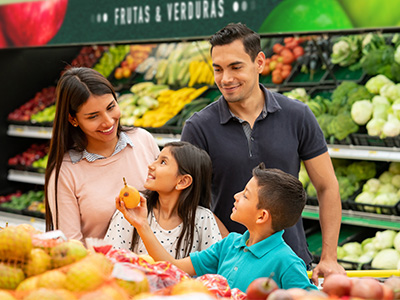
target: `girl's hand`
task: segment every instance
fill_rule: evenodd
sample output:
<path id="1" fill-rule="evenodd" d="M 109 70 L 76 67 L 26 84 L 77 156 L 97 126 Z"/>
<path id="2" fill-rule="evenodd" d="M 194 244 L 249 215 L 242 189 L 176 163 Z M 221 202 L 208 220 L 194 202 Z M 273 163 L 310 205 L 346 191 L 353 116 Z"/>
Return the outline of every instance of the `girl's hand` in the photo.
<path id="1" fill-rule="evenodd" d="M 146 199 L 141 195 L 140 196 L 140 202 L 138 206 L 134 208 L 130 209 L 127 209 L 124 202 L 118 197 L 117 196 L 115 200 L 116 202 L 116 207 L 118 210 L 122 212 L 126 220 L 136 228 L 139 229 L 143 227 L 144 226 L 148 225 L 147 215 L 148 215 Z"/>

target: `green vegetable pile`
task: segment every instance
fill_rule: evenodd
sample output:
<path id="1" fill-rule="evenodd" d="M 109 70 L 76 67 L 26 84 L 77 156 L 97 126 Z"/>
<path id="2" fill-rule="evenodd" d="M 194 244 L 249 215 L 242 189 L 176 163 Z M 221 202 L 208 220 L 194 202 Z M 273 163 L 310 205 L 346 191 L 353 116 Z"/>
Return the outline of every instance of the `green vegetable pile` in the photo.
<path id="1" fill-rule="evenodd" d="M 44 191 L 34 191 L 32 190 L 20 196 L 13 196 L 9 202 L 5 202 L 0 205 L 0 207 L 5 208 L 17 210 L 22 210 L 27 208 L 31 203 L 36 201 L 41 202 L 43 202 L 44 196 Z"/>
<path id="2" fill-rule="evenodd" d="M 332 162 L 335 170 L 335 174 L 339 183 L 339 191 L 342 201 L 346 201 L 357 192 L 360 188 L 363 181 L 373 178 L 376 174 L 376 165 L 374 162 L 362 161 L 357 161 L 353 162 L 348 160 L 332 159 Z M 303 184 L 306 190 L 308 197 L 315 197 L 317 196 L 315 188 L 310 181 L 310 180 L 305 169 L 304 164 L 301 164 L 299 175 L 299 179 Z"/>
<path id="3" fill-rule="evenodd" d="M 365 264 L 370 263 L 372 268 L 377 269 L 385 269 L 392 270 L 399 269 L 400 265 L 400 233 L 393 230 L 385 230 L 376 232 L 375 236 L 367 238 L 359 242 L 355 241 L 351 241 L 337 247 L 337 257 L 341 265 L 346 269 L 351 269 L 354 263 L 358 264 L 358 268 L 361 268 Z"/>
<path id="4" fill-rule="evenodd" d="M 367 205 L 363 205 L 364 210 L 371 212 L 388 214 L 392 214 L 392 210 L 384 206 L 389 206 L 394 207 L 400 200 L 400 162 L 391 162 L 388 170 L 383 172 L 378 178 L 371 178 L 364 184 L 362 188 L 362 192 L 355 198 L 355 202 L 365 204 Z"/>
<path id="5" fill-rule="evenodd" d="M 313 98 L 310 97 L 303 88 L 298 88 L 283 94 L 291 98 L 297 99 L 307 104 L 315 116 L 326 138 L 329 139 L 335 138 L 338 140 L 343 140 L 349 135 L 358 131 L 359 127 L 354 121 L 351 115 L 351 109 L 353 104 L 358 101 L 372 98 L 373 94 L 364 86 L 351 81 L 344 81 L 332 92 L 331 99 L 328 99 L 320 95 L 317 95 Z"/>

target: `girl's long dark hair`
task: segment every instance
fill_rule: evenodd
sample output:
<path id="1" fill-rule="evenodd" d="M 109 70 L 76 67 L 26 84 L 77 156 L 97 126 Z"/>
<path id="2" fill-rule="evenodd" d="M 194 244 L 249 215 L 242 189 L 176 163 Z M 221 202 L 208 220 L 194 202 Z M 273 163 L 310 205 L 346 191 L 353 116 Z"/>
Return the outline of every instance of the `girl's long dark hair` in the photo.
<path id="1" fill-rule="evenodd" d="M 56 109 L 55 118 L 53 123 L 52 136 L 48 156 L 48 161 L 45 174 L 45 185 L 46 231 L 58 229 L 58 182 L 59 174 L 64 156 L 71 148 L 77 151 L 83 151 L 87 146 L 87 140 L 86 136 L 80 128 L 72 126 L 68 119 L 69 115 L 75 117 L 79 109 L 88 99 L 92 95 L 100 96 L 111 93 L 116 101 L 117 97 L 112 84 L 101 74 L 93 69 L 83 67 L 81 68 L 70 68 L 63 73 L 56 87 Z M 54 171 L 55 180 L 55 212 L 51 212 L 48 199 L 48 187 L 50 177 Z M 118 137 L 122 129 L 119 123 L 117 131 Z M 53 224 L 52 215 L 55 214 L 56 224 Z"/>
<path id="2" fill-rule="evenodd" d="M 180 258 L 180 249 L 183 248 L 185 253 L 184 257 L 188 256 L 193 246 L 195 227 L 195 218 L 197 206 L 201 206 L 206 208 L 210 208 L 211 198 L 211 187 L 212 165 L 211 160 L 207 152 L 187 142 L 173 142 L 163 145 L 169 148 L 178 165 L 178 171 L 179 175 L 183 175 L 187 174 L 191 175 L 193 180 L 191 185 L 182 191 L 178 200 L 178 215 L 182 221 L 182 230 L 177 241 L 175 258 Z M 143 192 L 147 199 L 148 213 L 150 214 L 159 204 L 159 196 L 157 192 L 147 190 Z M 139 236 L 135 229 L 132 238 L 131 250 L 135 252 L 135 246 L 139 240 Z"/>

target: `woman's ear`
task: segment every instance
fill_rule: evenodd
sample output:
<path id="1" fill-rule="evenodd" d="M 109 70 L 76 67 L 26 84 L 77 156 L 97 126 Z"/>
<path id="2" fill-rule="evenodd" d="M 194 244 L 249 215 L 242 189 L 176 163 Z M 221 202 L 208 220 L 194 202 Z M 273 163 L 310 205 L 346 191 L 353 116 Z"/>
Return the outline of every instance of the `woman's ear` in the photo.
<path id="1" fill-rule="evenodd" d="M 183 190 L 190 186 L 192 184 L 193 180 L 192 176 L 188 174 L 184 174 L 186 175 L 183 175 L 177 184 L 176 187 L 177 190 Z"/>
<path id="2" fill-rule="evenodd" d="M 78 125 L 78 123 L 76 119 L 77 118 L 72 117 L 69 113 L 68 115 L 68 121 L 75 127 L 79 126 Z"/>

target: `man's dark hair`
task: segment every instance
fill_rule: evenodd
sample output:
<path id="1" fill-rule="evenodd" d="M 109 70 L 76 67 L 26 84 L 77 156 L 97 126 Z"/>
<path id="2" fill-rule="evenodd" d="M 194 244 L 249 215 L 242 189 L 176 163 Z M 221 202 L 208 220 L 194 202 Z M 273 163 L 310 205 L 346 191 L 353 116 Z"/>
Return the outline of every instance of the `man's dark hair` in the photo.
<path id="1" fill-rule="evenodd" d="M 295 225 L 299 219 L 306 203 L 306 193 L 301 182 L 295 177 L 278 169 L 267 169 L 263 163 L 262 163 L 253 169 L 253 175 L 257 182 L 259 188 L 258 195 L 259 201 L 257 209 L 265 209 L 270 212 L 272 220 L 272 229 L 276 232 Z"/>
<path id="2" fill-rule="evenodd" d="M 253 62 L 261 50 L 260 40 L 260 36 L 244 24 L 238 23 L 230 23 L 225 27 L 220 30 L 212 36 L 211 35 L 210 41 L 211 47 L 210 52 L 211 54 L 214 46 L 221 46 L 230 44 L 236 40 L 240 40 L 243 42 L 244 48 L 246 52 L 250 57 Z"/>

